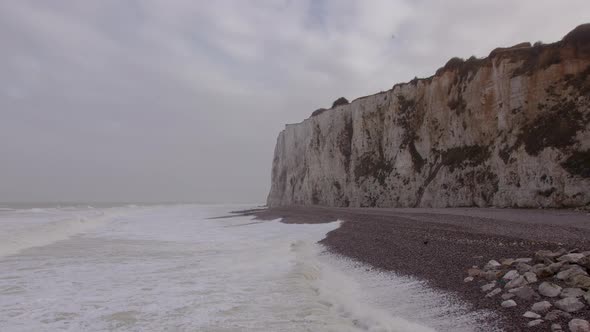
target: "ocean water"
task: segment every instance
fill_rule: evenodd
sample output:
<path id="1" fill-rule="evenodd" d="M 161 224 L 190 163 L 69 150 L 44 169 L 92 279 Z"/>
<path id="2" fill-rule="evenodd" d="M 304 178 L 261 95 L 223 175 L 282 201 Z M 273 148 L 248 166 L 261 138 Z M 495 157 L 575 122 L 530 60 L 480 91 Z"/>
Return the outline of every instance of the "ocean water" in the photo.
<path id="1" fill-rule="evenodd" d="M 491 331 L 481 323 L 487 317 L 486 313 L 474 312 L 448 295 L 428 288 L 423 282 L 373 270 L 367 266 L 330 253 L 317 242 L 341 222 L 312 225 L 289 225 L 274 221 L 259 222 L 248 217 L 208 219 L 245 206 L 162 205 L 100 208 L 85 207 L 1 208 L 0 213 L 0 331 L 330 331 L 417 331 Z"/>

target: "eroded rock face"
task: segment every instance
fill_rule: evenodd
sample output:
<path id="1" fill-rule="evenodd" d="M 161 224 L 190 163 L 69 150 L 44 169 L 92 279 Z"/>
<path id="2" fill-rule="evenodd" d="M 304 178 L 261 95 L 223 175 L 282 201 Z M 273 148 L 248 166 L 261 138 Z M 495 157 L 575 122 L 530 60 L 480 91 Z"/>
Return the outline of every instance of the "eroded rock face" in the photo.
<path id="1" fill-rule="evenodd" d="M 443 207 L 456 206 L 549 207 L 584 206 L 590 203 L 590 54 L 590 24 L 577 28 L 558 43 L 495 50 L 485 59 L 451 60 L 432 77 L 394 86 L 391 90 L 363 98 L 320 112 L 298 124 L 287 125 L 278 138 L 273 162 L 271 190 L 268 199 L 268 206 L 295 205 L 317 205 L 367 207 Z"/>

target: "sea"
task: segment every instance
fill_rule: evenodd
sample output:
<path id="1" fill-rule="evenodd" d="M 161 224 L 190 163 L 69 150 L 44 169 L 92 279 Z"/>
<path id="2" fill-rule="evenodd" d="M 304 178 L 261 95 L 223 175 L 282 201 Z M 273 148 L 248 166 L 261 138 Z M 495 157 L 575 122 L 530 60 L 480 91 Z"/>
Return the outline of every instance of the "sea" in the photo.
<path id="1" fill-rule="evenodd" d="M 260 221 L 249 217 L 232 215 L 231 211 L 247 209 L 253 206 L 181 204 L 100 206 L 84 205 L 43 205 L 33 206 L 4 204 L 0 208 L 0 331 L 209 331 L 213 332 L 248 331 L 381 331 L 386 332 L 467 331 L 488 331 L 483 322 L 489 320 L 488 314 L 474 311 L 451 295 L 428 287 L 425 282 L 383 271 L 332 253 L 318 242 L 341 224 L 339 220 L 323 224 L 283 224 L 280 220 Z"/>

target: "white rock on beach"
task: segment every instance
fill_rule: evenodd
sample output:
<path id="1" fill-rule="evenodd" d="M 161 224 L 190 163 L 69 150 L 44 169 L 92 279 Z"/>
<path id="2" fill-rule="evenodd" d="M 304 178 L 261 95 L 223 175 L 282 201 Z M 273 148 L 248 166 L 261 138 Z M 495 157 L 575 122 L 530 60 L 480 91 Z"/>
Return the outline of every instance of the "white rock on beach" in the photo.
<path id="1" fill-rule="evenodd" d="M 517 303 L 513 300 L 506 300 L 501 303 L 501 306 L 504 308 L 511 308 L 517 306 Z"/>
<path id="2" fill-rule="evenodd" d="M 540 297 L 538 293 L 533 290 L 530 286 L 522 286 L 524 287 L 513 288 L 515 289 L 510 289 L 508 292 L 513 294 L 518 297 L 518 298 L 523 299 L 528 301 L 534 299 L 539 299 Z"/>
<path id="3" fill-rule="evenodd" d="M 514 279 L 508 282 L 505 286 L 506 289 L 508 289 L 520 287 L 525 286 L 527 283 L 526 279 L 522 276 L 519 276 Z"/>
<path id="4" fill-rule="evenodd" d="M 466 277 L 464 280 L 465 283 L 471 282 L 475 279 L 472 277 Z"/>
<path id="5" fill-rule="evenodd" d="M 528 311 L 523 314 L 523 317 L 533 319 L 540 319 L 541 317 L 540 315 L 534 312 Z"/>
<path id="6" fill-rule="evenodd" d="M 516 270 L 509 270 L 503 277 L 503 279 L 508 280 L 512 280 L 518 277 L 519 275 L 518 271 Z"/>
<path id="7" fill-rule="evenodd" d="M 530 321 L 527 325 L 528 327 L 532 327 L 537 326 L 543 323 L 543 320 L 541 319 L 535 319 L 537 320 Z"/>
<path id="8" fill-rule="evenodd" d="M 551 325 L 551 332 L 563 332 L 563 330 L 560 324 L 555 324 L 555 323 Z"/>
<path id="9" fill-rule="evenodd" d="M 527 264 L 532 262 L 534 260 L 531 258 L 518 258 L 514 260 L 516 261 L 514 262 L 521 263 L 527 263 Z"/>
<path id="10" fill-rule="evenodd" d="M 499 288 L 497 288 L 495 289 L 487 294 L 486 293 L 486 297 L 490 298 L 493 297 L 498 294 L 502 292 L 503 291 Z"/>
<path id="11" fill-rule="evenodd" d="M 561 318 L 570 319 L 572 318 L 571 314 L 568 313 L 561 310 L 552 310 L 545 315 L 545 320 L 550 320 L 548 321 L 556 320 Z"/>
<path id="12" fill-rule="evenodd" d="M 551 297 L 555 297 L 559 295 L 561 293 L 562 289 L 561 287 L 553 283 L 549 282 L 544 282 L 539 285 L 539 293 L 544 296 Z"/>
<path id="13" fill-rule="evenodd" d="M 484 267 L 485 270 L 490 270 L 499 268 L 501 265 L 498 261 L 494 260 L 490 260 Z"/>
<path id="14" fill-rule="evenodd" d="M 488 284 L 484 284 L 486 285 L 481 286 L 481 291 L 483 292 L 487 292 L 491 290 L 496 286 L 496 282 L 495 281 Z"/>
<path id="15" fill-rule="evenodd" d="M 565 298 L 555 302 L 554 306 L 566 312 L 575 312 L 580 310 L 584 308 L 585 305 L 577 298 L 572 297 L 569 297 Z"/>
<path id="16" fill-rule="evenodd" d="M 515 297 L 515 295 L 511 293 L 504 293 L 506 294 L 502 294 L 501 297 L 504 300 L 508 300 L 514 297 Z"/>
<path id="17" fill-rule="evenodd" d="M 557 259 L 558 261 L 562 262 L 566 262 L 575 263 L 585 257 L 585 255 L 581 253 L 571 253 L 562 256 Z"/>
<path id="18" fill-rule="evenodd" d="M 528 283 L 534 283 L 538 281 L 536 274 L 532 272 L 525 272 L 524 275 L 525 278 Z"/>
<path id="19" fill-rule="evenodd" d="M 583 296 L 583 297 L 589 305 L 590 303 L 590 291 L 587 291 Z"/>
<path id="20" fill-rule="evenodd" d="M 585 275 L 587 276 L 588 274 L 584 269 L 579 266 L 575 265 L 568 269 L 564 270 L 560 272 L 556 275 L 556 278 L 561 280 L 565 280 L 577 275 Z"/>
<path id="21" fill-rule="evenodd" d="M 585 293 L 582 289 L 578 288 L 564 288 L 560 294 L 560 297 L 564 298 L 569 297 L 582 297 L 586 294 Z"/>
<path id="22" fill-rule="evenodd" d="M 572 319 L 568 324 L 568 326 L 571 332 L 590 332 L 590 324 L 587 320 L 579 319 Z"/>
<path id="23" fill-rule="evenodd" d="M 544 313 L 548 311 L 551 307 L 552 306 L 550 302 L 548 301 L 539 301 L 541 302 L 537 302 L 532 305 L 531 310 L 537 313 Z"/>

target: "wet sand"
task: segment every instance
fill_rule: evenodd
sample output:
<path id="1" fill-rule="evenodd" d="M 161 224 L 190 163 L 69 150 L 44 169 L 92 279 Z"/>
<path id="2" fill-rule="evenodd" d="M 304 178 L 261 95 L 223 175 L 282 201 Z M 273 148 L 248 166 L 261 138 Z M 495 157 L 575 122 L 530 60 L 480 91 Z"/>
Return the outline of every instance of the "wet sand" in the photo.
<path id="1" fill-rule="evenodd" d="M 506 331 L 532 330 L 525 327 L 528 320 L 521 316 L 527 303 L 522 303 L 519 310 L 503 309 L 499 306 L 499 298 L 485 298 L 477 283 L 465 284 L 466 270 L 474 265 L 481 267 L 490 259 L 531 257 L 536 250 L 545 249 L 555 250 L 561 247 L 568 249 L 590 250 L 590 214 L 584 211 L 480 208 L 411 209 L 330 208 L 324 207 L 285 207 L 278 208 L 243 211 L 239 214 L 255 216 L 258 220 L 270 220 L 281 218 L 284 223 L 320 223 L 338 220 L 345 221 L 340 228 L 331 232 L 321 242 L 334 252 L 369 264 L 377 268 L 419 278 L 427 281 L 433 287 L 456 294 L 461 299 L 474 305 L 474 309 L 492 309 L 499 313 L 499 321 Z M 589 318 L 590 314 L 587 310 L 575 316 Z"/>

